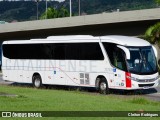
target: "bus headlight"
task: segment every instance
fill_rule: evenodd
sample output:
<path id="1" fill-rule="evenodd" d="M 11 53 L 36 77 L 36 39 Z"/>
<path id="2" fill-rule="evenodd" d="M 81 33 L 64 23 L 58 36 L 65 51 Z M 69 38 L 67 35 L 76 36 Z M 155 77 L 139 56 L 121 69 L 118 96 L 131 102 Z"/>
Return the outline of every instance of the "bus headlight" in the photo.
<path id="1" fill-rule="evenodd" d="M 133 77 L 131 77 L 131 80 L 138 82 L 139 80 L 137 78 Z"/>
<path id="2" fill-rule="evenodd" d="M 159 75 L 155 78 L 153 79 L 155 80 L 159 79 L 160 76 Z"/>
<path id="3" fill-rule="evenodd" d="M 151 79 L 139 79 L 134 77 L 130 77 L 131 80 L 138 82 L 153 82 L 157 80 L 159 80 L 159 76 L 156 77 Z"/>
<path id="4" fill-rule="evenodd" d="M 134 81 L 138 81 L 138 79 L 134 77 L 128 76 L 126 76 L 127 78 Z"/>

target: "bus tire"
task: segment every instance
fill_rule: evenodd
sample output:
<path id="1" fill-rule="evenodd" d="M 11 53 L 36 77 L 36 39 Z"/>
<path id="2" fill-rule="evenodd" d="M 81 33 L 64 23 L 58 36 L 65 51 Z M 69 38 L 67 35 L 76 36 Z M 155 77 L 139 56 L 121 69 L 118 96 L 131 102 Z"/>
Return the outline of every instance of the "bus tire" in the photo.
<path id="1" fill-rule="evenodd" d="M 37 88 L 41 88 L 42 86 L 42 80 L 40 75 L 34 75 L 32 79 L 32 81 L 33 87 Z"/>
<path id="2" fill-rule="evenodd" d="M 109 91 L 108 84 L 105 78 L 101 78 L 100 82 L 99 83 L 99 90 L 100 94 L 109 94 Z"/>

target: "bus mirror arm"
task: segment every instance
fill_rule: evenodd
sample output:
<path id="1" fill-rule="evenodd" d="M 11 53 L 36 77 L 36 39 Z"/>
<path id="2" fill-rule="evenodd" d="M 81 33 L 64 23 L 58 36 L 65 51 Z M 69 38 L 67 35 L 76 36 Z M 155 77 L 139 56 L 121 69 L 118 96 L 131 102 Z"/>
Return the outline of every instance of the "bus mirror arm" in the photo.
<path id="1" fill-rule="evenodd" d="M 117 47 L 121 49 L 125 52 L 126 56 L 126 59 L 129 60 L 130 58 L 130 52 L 128 48 L 127 50 L 127 48 L 123 46 L 117 45 Z"/>
<path id="2" fill-rule="evenodd" d="M 158 56 L 158 53 L 156 47 L 152 45 L 153 50 L 157 59 Z"/>

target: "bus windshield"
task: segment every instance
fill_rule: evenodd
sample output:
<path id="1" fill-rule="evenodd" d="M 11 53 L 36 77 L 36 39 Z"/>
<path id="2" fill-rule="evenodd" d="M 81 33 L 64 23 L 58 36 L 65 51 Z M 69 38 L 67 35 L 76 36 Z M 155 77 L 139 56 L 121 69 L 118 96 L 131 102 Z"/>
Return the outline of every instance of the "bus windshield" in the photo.
<path id="1" fill-rule="evenodd" d="M 156 72 L 157 72 L 157 64 L 154 52 L 151 46 L 148 46 L 144 47 L 126 47 L 129 49 L 130 53 L 130 59 L 128 60 L 126 60 L 128 71 L 132 73 L 139 74 L 152 74 Z"/>
<path id="2" fill-rule="evenodd" d="M 158 71 L 156 58 L 153 50 L 152 46 L 138 47 L 122 46 L 129 50 L 128 53 L 130 57 L 129 56 L 127 60 L 127 55 L 125 50 L 124 50 L 120 47 L 115 44 L 109 43 L 103 43 L 103 44 L 105 48 L 107 53 L 110 60 L 110 63 L 115 67 L 124 71 L 125 71 L 136 74 L 142 75 L 146 75 L 156 73 Z"/>

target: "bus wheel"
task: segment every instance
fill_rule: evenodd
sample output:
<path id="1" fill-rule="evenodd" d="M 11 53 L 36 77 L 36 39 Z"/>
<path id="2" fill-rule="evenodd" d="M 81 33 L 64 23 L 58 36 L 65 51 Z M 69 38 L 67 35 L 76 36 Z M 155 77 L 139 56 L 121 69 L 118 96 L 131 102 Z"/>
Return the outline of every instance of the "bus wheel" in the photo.
<path id="1" fill-rule="evenodd" d="M 107 82 L 105 78 L 102 78 L 99 83 L 99 90 L 100 94 L 109 94 L 109 90 Z"/>
<path id="2" fill-rule="evenodd" d="M 33 78 L 32 82 L 33 80 L 33 86 L 36 88 L 41 88 L 42 86 L 42 81 L 40 75 L 34 75 Z"/>

